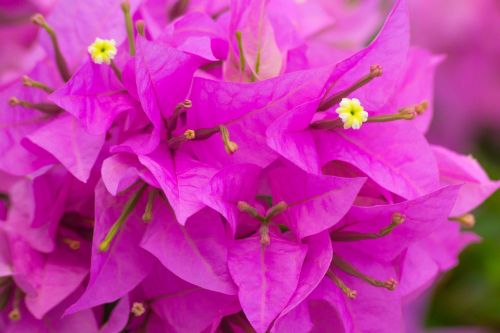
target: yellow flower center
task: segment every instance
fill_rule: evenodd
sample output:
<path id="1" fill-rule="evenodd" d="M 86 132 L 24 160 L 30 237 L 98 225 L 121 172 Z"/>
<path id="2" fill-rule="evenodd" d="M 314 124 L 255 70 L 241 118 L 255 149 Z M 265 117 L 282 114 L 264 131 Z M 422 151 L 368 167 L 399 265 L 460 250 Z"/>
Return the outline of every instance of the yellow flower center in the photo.
<path id="1" fill-rule="evenodd" d="M 110 64 L 117 53 L 116 44 L 115 40 L 112 39 L 108 40 L 97 38 L 96 39 L 93 44 L 88 47 L 88 51 L 93 61 L 98 64 L 103 64 L 101 63 Z"/>
<path id="2" fill-rule="evenodd" d="M 368 114 L 361 105 L 360 101 L 356 98 L 351 99 L 347 98 L 343 98 L 340 103 L 336 111 L 342 121 L 344 125 L 344 129 L 348 129 L 350 128 L 357 129 L 361 128 L 362 123 L 366 122 L 368 119 Z"/>

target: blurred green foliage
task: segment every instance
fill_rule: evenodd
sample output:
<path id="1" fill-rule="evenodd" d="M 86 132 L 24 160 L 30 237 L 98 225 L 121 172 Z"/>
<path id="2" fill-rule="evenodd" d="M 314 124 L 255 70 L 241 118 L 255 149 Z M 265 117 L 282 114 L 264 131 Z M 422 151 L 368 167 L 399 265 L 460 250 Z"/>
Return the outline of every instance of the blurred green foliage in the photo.
<path id="1" fill-rule="evenodd" d="M 500 332 L 500 190 L 493 195 L 475 212 L 477 222 L 474 231 L 482 237 L 482 242 L 468 247 L 460 257 L 460 265 L 441 278 L 433 294 L 426 320 L 426 326 L 431 327 L 456 326 L 473 326 L 493 329 Z M 489 139 L 481 140 L 474 156 L 479 160 L 492 179 L 500 179 L 500 149 L 489 136 Z"/>

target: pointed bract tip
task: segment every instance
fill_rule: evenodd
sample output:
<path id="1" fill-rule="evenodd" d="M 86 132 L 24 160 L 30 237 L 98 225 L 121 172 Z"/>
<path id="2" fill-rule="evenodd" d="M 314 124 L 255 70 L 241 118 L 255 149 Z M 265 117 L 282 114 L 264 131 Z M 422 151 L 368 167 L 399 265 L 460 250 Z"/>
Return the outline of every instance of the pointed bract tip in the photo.
<path id="1" fill-rule="evenodd" d="M 136 317 L 138 317 L 142 316 L 145 312 L 146 310 L 144 304 L 141 302 L 134 302 L 132 305 L 131 309 L 131 313 Z"/>
<path id="2" fill-rule="evenodd" d="M 374 77 L 378 77 L 382 76 L 383 72 L 383 67 L 381 65 L 377 64 L 374 64 L 370 66 L 370 76 Z"/>

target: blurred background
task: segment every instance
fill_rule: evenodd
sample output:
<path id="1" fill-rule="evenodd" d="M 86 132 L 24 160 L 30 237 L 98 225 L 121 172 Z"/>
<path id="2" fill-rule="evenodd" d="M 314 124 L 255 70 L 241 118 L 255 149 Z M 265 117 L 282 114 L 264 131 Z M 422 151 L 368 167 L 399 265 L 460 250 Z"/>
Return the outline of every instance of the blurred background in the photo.
<path id="1" fill-rule="evenodd" d="M 435 82 L 435 117 L 429 136 L 430 141 L 476 157 L 493 179 L 500 179 L 500 0 L 408 0 L 410 4 L 413 44 L 430 49 L 434 53 L 446 56 L 437 70 Z M 499 191 L 475 212 L 477 224 L 474 230 L 484 239 L 481 243 L 470 246 L 461 254 L 459 266 L 442 277 L 434 288 L 416 307 L 418 324 L 433 332 L 459 332 L 450 328 L 460 328 L 460 332 L 487 331 L 500 332 L 500 193 Z M 28 20 L 34 12 L 47 12 L 58 0 L 0 0 L 0 38 L 2 42 L 0 57 L 0 87 L 14 78 L 20 70 L 29 69 L 42 55 L 35 43 L 36 29 Z M 381 24 L 384 16 L 391 7 L 393 0 L 324 0 L 344 6 L 370 8 L 369 12 L 360 10 L 370 23 L 375 18 L 372 35 Z"/>
<path id="2" fill-rule="evenodd" d="M 414 44 L 425 47 L 436 53 L 447 55 L 437 70 L 435 82 L 435 117 L 429 136 L 430 141 L 476 157 L 493 179 L 500 179 L 500 0 L 410 0 L 410 11 L 412 22 L 412 39 Z M 473 230 L 482 237 L 482 242 L 469 247 L 461 254 L 459 266 L 442 277 L 430 297 L 429 303 L 424 311 L 426 327 L 477 326 L 496 332 L 500 331 L 500 191 L 494 195 L 475 212 L 477 224 Z"/>

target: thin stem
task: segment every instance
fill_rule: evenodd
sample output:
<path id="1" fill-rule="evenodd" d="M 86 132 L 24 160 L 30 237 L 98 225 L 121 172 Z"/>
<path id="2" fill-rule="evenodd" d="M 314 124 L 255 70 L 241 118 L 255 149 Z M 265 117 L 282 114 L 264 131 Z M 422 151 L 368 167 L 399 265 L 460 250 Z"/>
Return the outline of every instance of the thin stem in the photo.
<path id="1" fill-rule="evenodd" d="M 54 30 L 50 27 L 41 14 L 37 14 L 32 17 L 32 21 L 36 24 L 43 28 L 48 34 L 51 40 L 53 47 L 55 55 L 56 64 L 58 68 L 60 74 L 63 80 L 66 82 L 71 78 L 71 75 L 66 61 L 61 51 L 58 40 L 57 36 Z"/>
<path id="2" fill-rule="evenodd" d="M 104 252 L 109 250 L 110 245 L 113 240 L 118 232 L 122 227 L 129 217 L 135 208 L 140 198 L 146 189 L 148 184 L 144 184 L 139 190 L 132 195 L 126 203 L 119 217 L 108 232 L 104 240 L 99 244 L 99 250 Z"/>
<path id="3" fill-rule="evenodd" d="M 135 54 L 135 47 L 134 30 L 130 10 L 130 4 L 128 0 L 121 4 L 121 8 L 124 15 L 125 21 L 126 29 L 129 45 L 129 51 L 132 56 L 136 55 Z"/>
<path id="4" fill-rule="evenodd" d="M 364 86 L 370 82 L 375 78 L 381 76 L 383 72 L 381 65 L 372 65 L 370 68 L 370 72 L 359 80 L 349 87 L 331 96 L 321 103 L 318 109 L 318 112 L 322 112 L 327 110 L 333 106 L 339 103 L 344 98 L 348 96 L 353 92 L 359 89 Z"/>
<path id="5" fill-rule="evenodd" d="M 115 62 L 112 59 L 110 65 L 110 66 L 115 74 L 119 81 L 122 81 L 122 74 L 120 70 L 117 66 Z"/>
<path id="6" fill-rule="evenodd" d="M 37 88 L 42 90 L 48 93 L 51 93 L 55 91 L 55 89 L 48 86 L 41 82 L 34 80 L 29 77 L 25 75 L 22 79 L 23 83 L 24 86 Z"/>

